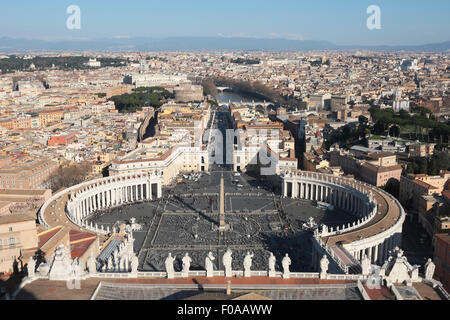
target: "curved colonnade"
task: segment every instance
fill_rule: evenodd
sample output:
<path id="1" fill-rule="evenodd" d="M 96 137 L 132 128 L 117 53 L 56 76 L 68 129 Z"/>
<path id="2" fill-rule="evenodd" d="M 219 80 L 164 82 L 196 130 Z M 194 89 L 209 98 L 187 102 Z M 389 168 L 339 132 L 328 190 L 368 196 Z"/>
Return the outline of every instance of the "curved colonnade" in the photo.
<path id="1" fill-rule="evenodd" d="M 282 175 L 282 193 L 284 197 L 304 199 L 327 203 L 347 212 L 355 217 L 355 221 L 351 224 L 344 225 L 335 229 L 323 225 L 321 230 L 316 235 L 322 245 L 328 248 L 336 245 L 341 246 L 350 254 L 352 258 L 360 262 L 365 254 L 374 264 L 382 264 L 388 257 L 389 251 L 400 245 L 402 228 L 405 217 L 405 212 L 398 200 L 389 194 L 378 188 L 360 181 L 319 173 L 309 172 L 298 170 L 289 170 Z M 313 256 L 313 265 L 321 257 Z"/>
<path id="2" fill-rule="evenodd" d="M 161 173 L 149 172 L 150 173 L 130 174 L 106 177 L 90 181 L 62 190 L 51 197 L 41 208 L 38 216 L 40 223 L 49 228 L 50 227 L 45 220 L 45 213 L 51 203 L 56 200 L 62 197 L 67 197 L 67 201 L 65 209 L 66 215 L 69 220 L 80 227 L 93 232 L 104 235 L 109 233 L 108 229 L 99 228 L 95 225 L 86 223 L 86 219 L 94 212 L 104 210 L 139 201 L 147 201 L 159 198 L 162 196 L 163 177 Z"/>

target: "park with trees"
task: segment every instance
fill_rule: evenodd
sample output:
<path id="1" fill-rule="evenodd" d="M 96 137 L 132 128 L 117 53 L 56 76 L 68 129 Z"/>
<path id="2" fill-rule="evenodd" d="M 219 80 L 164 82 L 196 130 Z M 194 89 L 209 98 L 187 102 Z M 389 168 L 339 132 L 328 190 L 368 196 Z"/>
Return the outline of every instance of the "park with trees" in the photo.
<path id="1" fill-rule="evenodd" d="M 169 99 L 174 97 L 172 93 L 165 89 L 161 87 L 138 87 L 140 88 L 133 89 L 133 93 L 127 93 L 109 98 L 109 101 L 113 101 L 116 109 L 121 113 L 132 113 L 137 111 L 141 111 L 143 106 L 150 106 L 158 108 L 162 105 Z"/>

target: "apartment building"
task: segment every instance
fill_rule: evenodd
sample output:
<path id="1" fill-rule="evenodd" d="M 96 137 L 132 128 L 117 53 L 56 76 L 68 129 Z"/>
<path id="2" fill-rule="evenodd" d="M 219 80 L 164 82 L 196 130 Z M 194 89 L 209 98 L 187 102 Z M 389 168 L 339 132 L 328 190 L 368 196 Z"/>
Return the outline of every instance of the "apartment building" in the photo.
<path id="1" fill-rule="evenodd" d="M 49 145 L 48 146 L 67 145 L 76 141 L 77 136 L 73 133 L 69 134 L 61 135 L 55 135 L 50 137 L 47 143 Z"/>
<path id="2" fill-rule="evenodd" d="M 21 213 L 23 214 L 13 214 L 0 216 L 0 273 L 7 273 L 14 272 L 15 269 L 19 270 L 21 253 L 26 250 L 30 250 L 37 249 L 38 245 L 38 241 L 36 225 L 36 219 L 35 215 Z"/>
<path id="3" fill-rule="evenodd" d="M 0 188 L 7 189 L 40 189 L 52 173 L 57 169 L 58 165 L 56 162 L 49 159 L 40 159 L 23 162 L 14 162 L 7 166 L 0 168 Z"/>
<path id="4" fill-rule="evenodd" d="M 402 171 L 402 167 L 397 163 L 397 159 L 395 155 L 391 153 L 379 151 L 358 146 L 353 146 L 349 151 L 335 150 L 330 152 L 330 161 L 332 166 L 339 166 L 347 174 L 351 174 L 366 182 L 378 187 L 383 186 L 390 182 L 400 181 Z"/>
<path id="5" fill-rule="evenodd" d="M 434 255 L 433 260 L 435 264 L 435 273 L 434 278 L 438 280 L 443 284 L 444 288 L 448 291 L 450 290 L 450 235 L 447 233 L 442 233 L 440 234 L 436 234 L 435 237 Z"/>
<path id="6" fill-rule="evenodd" d="M 421 196 L 426 195 L 431 195 L 435 194 L 440 195 L 444 190 L 444 188 L 450 178 L 450 171 L 441 171 L 440 175 L 434 176 L 430 176 L 426 174 L 409 174 L 406 176 L 402 176 L 400 180 L 400 192 L 399 199 L 401 203 L 405 204 L 406 202 L 413 201 Z"/>
<path id="7" fill-rule="evenodd" d="M 274 169 L 272 174 L 279 174 L 282 170 L 289 169 L 296 169 L 298 161 L 295 155 L 295 139 L 289 131 L 283 129 L 283 124 L 278 122 L 273 122 L 260 114 L 251 112 L 249 108 L 235 108 L 231 107 L 231 112 L 233 115 L 234 127 L 239 130 L 235 131 L 236 139 L 233 149 L 233 167 L 234 171 L 245 171 L 249 165 L 254 165 L 264 167 L 267 165 Z"/>
<path id="8" fill-rule="evenodd" d="M 42 110 L 38 111 L 39 122 L 42 127 L 46 127 L 48 125 L 52 123 L 59 122 L 63 119 L 64 115 L 64 111 L 61 109 L 50 109 L 48 110 Z"/>
<path id="9" fill-rule="evenodd" d="M 136 149 L 112 161 L 109 171 L 110 175 L 116 175 L 137 172 L 152 172 L 157 171 L 163 174 L 163 182 L 166 186 L 181 172 L 200 172 L 209 170 L 209 153 L 208 146 L 202 142 L 204 132 L 211 114 L 210 113 L 210 104 L 201 104 L 200 107 L 190 107 L 186 105 L 174 103 L 170 102 L 161 107 L 160 113 L 153 137 L 147 139 L 138 144 Z"/>

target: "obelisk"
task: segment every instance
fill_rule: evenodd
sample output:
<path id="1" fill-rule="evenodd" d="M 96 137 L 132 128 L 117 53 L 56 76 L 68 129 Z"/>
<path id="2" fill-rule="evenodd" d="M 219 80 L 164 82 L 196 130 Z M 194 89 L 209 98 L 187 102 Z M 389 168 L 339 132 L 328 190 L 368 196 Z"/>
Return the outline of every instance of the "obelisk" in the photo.
<path id="1" fill-rule="evenodd" d="M 223 171 L 222 173 L 220 183 L 219 203 L 219 221 L 220 219 L 219 230 L 224 232 L 225 228 L 224 210 L 225 204 L 225 199 L 224 184 Z"/>

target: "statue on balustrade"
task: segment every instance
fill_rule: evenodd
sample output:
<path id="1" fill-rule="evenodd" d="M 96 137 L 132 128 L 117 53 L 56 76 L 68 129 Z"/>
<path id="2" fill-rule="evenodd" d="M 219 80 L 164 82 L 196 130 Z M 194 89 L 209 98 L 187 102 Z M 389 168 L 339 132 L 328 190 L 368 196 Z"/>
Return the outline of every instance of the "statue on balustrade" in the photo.
<path id="1" fill-rule="evenodd" d="M 325 253 L 320 261 L 320 273 L 321 277 L 326 276 L 326 275 L 328 271 L 329 261 L 326 255 Z"/>
<path id="2" fill-rule="evenodd" d="M 269 261 L 269 277 L 274 276 L 275 272 L 276 258 L 273 254 L 274 253 L 270 252 Z"/>
<path id="3" fill-rule="evenodd" d="M 133 255 L 131 259 L 131 263 L 130 261 L 131 267 L 131 273 L 133 274 L 137 274 L 138 270 L 139 261 L 137 256 L 135 255 Z"/>
<path id="4" fill-rule="evenodd" d="M 188 253 L 186 253 L 182 260 L 182 273 L 184 277 L 187 277 L 189 273 L 190 265 L 192 261 L 192 260 Z"/>
<path id="5" fill-rule="evenodd" d="M 90 255 L 87 260 L 87 266 L 88 272 L 89 274 L 93 274 L 96 273 L 96 262 L 94 257 L 92 251 L 91 251 Z"/>
<path id="6" fill-rule="evenodd" d="M 224 254 L 222 259 L 224 267 L 225 267 L 225 277 L 232 277 L 232 251 L 229 249 L 227 249 L 227 250 Z"/>
<path id="7" fill-rule="evenodd" d="M 29 261 L 28 262 L 27 267 L 28 277 L 31 278 L 35 277 L 35 269 L 36 263 L 33 257 L 30 257 Z"/>
<path id="8" fill-rule="evenodd" d="M 290 272 L 289 267 L 291 264 L 291 260 L 286 252 L 285 256 L 282 261 L 283 271 L 283 278 L 288 279 L 290 278 Z"/>
<path id="9" fill-rule="evenodd" d="M 205 259 L 205 267 L 207 275 L 207 277 L 213 277 L 214 266 L 213 262 L 215 259 L 212 252 L 209 252 Z"/>
<path id="10" fill-rule="evenodd" d="M 364 255 L 361 262 L 362 273 L 365 277 L 366 276 L 370 274 L 371 262 L 369 258 L 364 253 Z"/>
<path id="11" fill-rule="evenodd" d="M 427 263 L 425 265 L 425 279 L 428 280 L 432 280 L 435 270 L 435 265 L 431 259 L 428 259 Z"/>
<path id="12" fill-rule="evenodd" d="M 165 261 L 165 266 L 167 274 L 167 278 L 170 279 L 174 278 L 174 267 L 173 262 L 174 264 L 175 257 L 172 257 L 171 253 L 169 253 Z"/>
<path id="13" fill-rule="evenodd" d="M 250 277 L 251 275 L 252 258 L 254 257 L 254 254 L 249 252 L 248 251 L 245 257 L 243 262 L 244 268 L 244 276 L 246 277 Z"/>
<path id="14" fill-rule="evenodd" d="M 113 269 L 113 264 L 112 257 L 110 256 L 107 261 L 107 270 L 109 271 Z"/>

